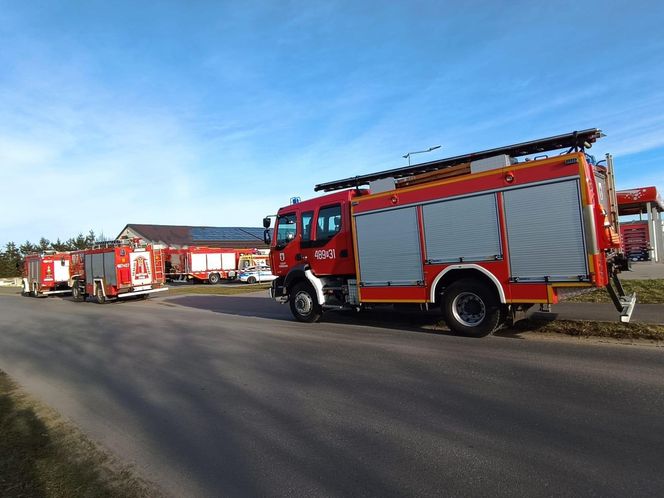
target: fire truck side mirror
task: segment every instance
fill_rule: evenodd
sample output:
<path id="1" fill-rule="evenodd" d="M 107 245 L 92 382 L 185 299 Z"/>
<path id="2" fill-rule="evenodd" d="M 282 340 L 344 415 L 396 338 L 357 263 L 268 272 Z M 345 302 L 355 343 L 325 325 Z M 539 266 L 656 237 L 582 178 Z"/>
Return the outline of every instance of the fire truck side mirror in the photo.
<path id="1" fill-rule="evenodd" d="M 266 245 L 270 245 L 271 241 L 271 233 L 269 228 L 266 228 L 264 231 L 264 241 Z"/>
<path id="2" fill-rule="evenodd" d="M 271 222 L 270 218 L 269 217 L 265 217 L 264 219 L 263 217 L 263 225 L 265 229 L 266 229 L 270 228 Z"/>

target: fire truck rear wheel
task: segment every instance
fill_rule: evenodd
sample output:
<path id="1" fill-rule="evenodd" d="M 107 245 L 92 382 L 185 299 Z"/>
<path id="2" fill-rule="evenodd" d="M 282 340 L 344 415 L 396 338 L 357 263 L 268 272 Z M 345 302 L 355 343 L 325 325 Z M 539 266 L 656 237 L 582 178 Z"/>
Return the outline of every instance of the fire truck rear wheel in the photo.
<path id="1" fill-rule="evenodd" d="M 81 289 L 79 281 L 75 281 L 72 287 L 72 297 L 74 301 L 79 302 L 83 301 L 84 298 Z"/>
<path id="2" fill-rule="evenodd" d="M 308 323 L 317 322 L 320 318 L 322 314 L 322 309 L 318 301 L 313 287 L 308 282 L 302 282 L 295 285 L 291 293 L 290 300 L 290 306 L 293 316 L 299 321 Z"/>
<path id="3" fill-rule="evenodd" d="M 208 278 L 209 283 L 213 285 L 215 285 L 219 283 L 220 281 L 220 275 L 216 273 L 211 273 Z"/>
<path id="4" fill-rule="evenodd" d="M 472 337 L 483 337 L 490 334 L 500 326 L 502 313 L 500 302 L 494 290 L 487 284 L 477 279 L 462 279 L 451 284 L 444 292 L 442 302 L 442 310 L 446 323 L 453 332 Z"/>
<path id="5" fill-rule="evenodd" d="M 98 284 L 97 285 L 95 291 L 95 295 L 97 303 L 102 304 L 106 303 L 106 298 L 104 295 L 102 285 Z"/>

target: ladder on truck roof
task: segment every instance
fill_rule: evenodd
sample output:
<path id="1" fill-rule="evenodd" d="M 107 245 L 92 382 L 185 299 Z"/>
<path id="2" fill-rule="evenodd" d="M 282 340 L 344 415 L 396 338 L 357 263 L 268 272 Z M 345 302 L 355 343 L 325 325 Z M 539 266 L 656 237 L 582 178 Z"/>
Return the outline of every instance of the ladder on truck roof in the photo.
<path id="1" fill-rule="evenodd" d="M 590 147 L 597 139 L 605 136 L 598 128 L 593 128 L 511 145 L 463 155 L 378 172 L 315 185 L 314 190 L 326 192 L 365 185 L 372 181 L 388 178 L 396 179 L 414 175 L 436 171 L 464 163 L 504 154 L 513 157 L 517 157 L 566 148 L 573 150 L 583 150 Z"/>

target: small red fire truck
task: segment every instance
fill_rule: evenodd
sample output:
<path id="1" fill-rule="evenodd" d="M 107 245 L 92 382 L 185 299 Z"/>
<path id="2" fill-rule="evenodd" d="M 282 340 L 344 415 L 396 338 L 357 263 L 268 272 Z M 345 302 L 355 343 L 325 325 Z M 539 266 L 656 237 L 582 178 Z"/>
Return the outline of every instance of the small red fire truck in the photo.
<path id="1" fill-rule="evenodd" d="M 111 299 L 121 299 L 136 296 L 148 297 L 149 294 L 167 290 L 164 284 L 164 264 L 162 250 L 141 244 L 138 240 L 124 240 L 98 243 L 94 248 L 78 251 L 71 253 L 71 265 L 72 295 L 75 301 L 83 301 L 89 296 L 93 296 L 98 303 L 102 304 Z"/>
<path id="2" fill-rule="evenodd" d="M 481 337 L 520 317 L 535 303 L 546 309 L 558 302 L 558 289 L 569 287 L 606 287 L 623 321 L 628 322 L 635 304 L 636 295 L 626 296 L 617 277 L 622 260 L 611 156 L 602 166 L 584 151 L 603 134 L 596 128 L 518 144 L 317 185 L 315 189 L 333 193 L 278 209 L 273 237 L 270 231 L 271 217 L 264 218 L 266 244 L 271 243 L 271 268 L 278 277 L 273 283 L 270 294 L 282 302 L 288 302 L 296 320 L 314 322 L 328 309 L 359 309 L 379 304 L 414 303 L 424 309 L 440 305 L 447 324 L 454 332 Z M 547 156 L 545 152 L 566 150 Z"/>
<path id="3" fill-rule="evenodd" d="M 198 281 L 206 281 L 212 284 L 217 284 L 222 279 L 234 280 L 241 270 L 248 266 L 252 266 L 262 262 L 266 264 L 267 254 L 260 254 L 258 249 L 215 248 L 190 246 L 184 249 L 168 248 L 164 251 L 167 278 L 172 280 L 179 279 L 192 279 Z"/>
<path id="4" fill-rule="evenodd" d="M 69 283 L 71 255 L 67 252 L 48 251 L 40 254 L 30 254 L 26 256 L 24 266 L 23 289 L 22 294 L 36 297 L 57 294 L 63 294 L 70 293 L 71 289 Z"/>
<path id="5" fill-rule="evenodd" d="M 650 256 L 651 248 L 648 223 L 647 221 L 633 221 L 629 222 L 622 222 L 620 226 L 623 248 L 627 258 L 633 261 L 648 261 L 652 258 Z"/>

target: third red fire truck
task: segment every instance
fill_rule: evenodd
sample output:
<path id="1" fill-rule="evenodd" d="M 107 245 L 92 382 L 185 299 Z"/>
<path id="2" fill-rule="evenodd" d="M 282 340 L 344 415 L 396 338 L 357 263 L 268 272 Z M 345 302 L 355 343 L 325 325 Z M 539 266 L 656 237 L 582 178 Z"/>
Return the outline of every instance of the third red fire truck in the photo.
<path id="1" fill-rule="evenodd" d="M 184 248 L 165 248 L 164 253 L 167 277 L 172 280 L 180 279 L 206 281 L 212 284 L 217 284 L 223 279 L 234 280 L 242 270 L 249 266 L 266 265 L 268 257 L 261 249 L 248 249 L 218 248 L 191 246 Z"/>
<path id="2" fill-rule="evenodd" d="M 295 319 L 306 322 L 317 321 L 325 309 L 359 309 L 380 304 L 415 303 L 424 309 L 440 305 L 447 324 L 455 332 L 473 336 L 487 335 L 507 321 L 513 321 L 535 303 L 547 308 L 558 301 L 558 289 L 606 287 L 624 323 L 630 319 L 635 303 L 636 295 L 626 296 L 616 275 L 624 259 L 620 251 L 619 227 L 611 156 L 603 166 L 584 152 L 602 135 L 599 129 L 591 129 L 318 185 L 314 189 L 333 193 L 278 209 L 273 237 L 269 235 L 270 217 L 265 218 L 266 242 L 271 241 L 271 268 L 276 276 L 270 295 L 289 304 Z"/>
<path id="3" fill-rule="evenodd" d="M 58 294 L 66 294 L 71 292 L 70 285 L 70 253 L 66 252 L 46 251 L 47 252 L 30 254 L 26 256 L 24 266 L 23 289 L 23 295 L 37 297 Z"/>

